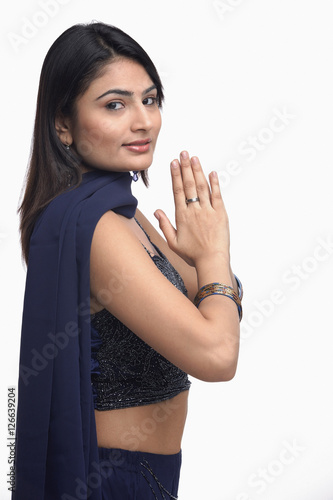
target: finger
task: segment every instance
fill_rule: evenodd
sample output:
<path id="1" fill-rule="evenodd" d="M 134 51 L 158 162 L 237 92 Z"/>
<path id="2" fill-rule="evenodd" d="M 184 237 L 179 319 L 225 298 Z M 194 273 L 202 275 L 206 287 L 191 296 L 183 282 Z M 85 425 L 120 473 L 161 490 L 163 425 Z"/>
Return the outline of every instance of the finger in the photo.
<path id="1" fill-rule="evenodd" d="M 197 192 L 196 185 L 192 169 L 191 161 L 189 155 L 187 151 L 182 151 L 180 155 L 181 175 L 182 175 L 183 187 L 186 199 L 189 199 L 197 197 Z"/>
<path id="2" fill-rule="evenodd" d="M 223 208 L 224 208 L 224 205 L 220 189 L 219 181 L 217 173 L 214 171 L 209 174 L 209 178 L 211 189 L 211 204 L 214 209 Z"/>
<path id="3" fill-rule="evenodd" d="M 157 219 L 159 222 L 159 226 L 168 244 L 171 249 L 174 249 L 176 245 L 177 233 L 175 229 L 166 215 L 162 210 L 159 209 L 155 211 L 154 215 Z"/>
<path id="4" fill-rule="evenodd" d="M 185 194 L 184 189 L 180 165 L 178 160 L 173 160 L 171 163 L 171 168 L 172 186 L 174 198 L 176 212 L 182 209 L 186 208 Z"/>
<path id="5" fill-rule="evenodd" d="M 200 207 L 211 206 L 211 197 L 210 188 L 198 157 L 192 157 L 191 161 L 192 169 L 193 174 L 196 187 L 197 196 L 199 197 L 200 201 Z"/>

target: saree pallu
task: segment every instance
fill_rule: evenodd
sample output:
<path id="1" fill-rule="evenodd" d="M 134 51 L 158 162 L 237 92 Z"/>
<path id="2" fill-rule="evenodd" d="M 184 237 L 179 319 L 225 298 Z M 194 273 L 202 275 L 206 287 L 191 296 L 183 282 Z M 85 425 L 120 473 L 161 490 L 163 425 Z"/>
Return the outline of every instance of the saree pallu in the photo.
<path id="1" fill-rule="evenodd" d="M 108 209 L 130 218 L 134 216 L 137 202 L 131 192 L 131 177 L 129 173 L 119 173 L 97 170 L 84 174 L 82 182 L 78 187 L 70 189 L 53 200 L 42 213 L 36 223 L 31 237 L 22 323 L 16 442 L 16 460 L 15 489 L 11 500 L 102 500 L 101 487 L 91 488 L 89 484 L 99 462 L 91 383 L 90 286 L 90 252 L 92 236 L 98 220 Z"/>

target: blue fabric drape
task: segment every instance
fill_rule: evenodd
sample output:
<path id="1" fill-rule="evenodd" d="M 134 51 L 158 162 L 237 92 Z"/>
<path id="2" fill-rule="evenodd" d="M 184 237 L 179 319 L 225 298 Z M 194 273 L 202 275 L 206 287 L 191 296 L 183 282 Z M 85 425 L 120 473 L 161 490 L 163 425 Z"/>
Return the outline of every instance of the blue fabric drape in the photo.
<path id="1" fill-rule="evenodd" d="M 91 384 L 91 344 L 89 299 L 90 295 L 89 266 L 91 241 L 96 224 L 105 211 L 112 210 L 129 218 L 134 217 L 137 201 L 131 193 L 131 177 L 129 173 L 98 171 L 84 173 L 81 185 L 60 195 L 49 204 L 37 221 L 31 238 L 22 324 L 16 443 L 16 482 L 12 500 L 101 500 L 99 464 Z"/>

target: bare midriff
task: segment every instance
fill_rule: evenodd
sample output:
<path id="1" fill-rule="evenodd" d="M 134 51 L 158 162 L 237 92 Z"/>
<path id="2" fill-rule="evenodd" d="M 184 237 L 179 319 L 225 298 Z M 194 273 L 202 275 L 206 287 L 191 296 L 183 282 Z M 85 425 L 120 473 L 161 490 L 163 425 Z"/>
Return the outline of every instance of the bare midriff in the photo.
<path id="1" fill-rule="evenodd" d="M 134 451 L 142 451 L 161 454 L 174 454 L 180 452 L 182 437 L 187 413 L 188 389 L 174 397 L 165 401 L 148 405 L 135 407 L 101 411 L 95 410 L 95 415 L 97 434 L 98 446 L 106 448 L 119 448 Z"/>

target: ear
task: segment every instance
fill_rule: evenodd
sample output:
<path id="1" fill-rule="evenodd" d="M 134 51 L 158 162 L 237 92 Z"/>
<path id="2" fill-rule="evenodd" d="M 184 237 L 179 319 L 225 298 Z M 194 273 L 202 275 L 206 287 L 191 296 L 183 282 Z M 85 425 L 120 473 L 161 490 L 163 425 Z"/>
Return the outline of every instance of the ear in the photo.
<path id="1" fill-rule="evenodd" d="M 73 142 L 73 137 L 71 132 L 71 128 L 70 119 L 62 114 L 60 112 L 60 114 L 56 116 L 55 123 L 55 127 L 57 135 L 61 142 L 65 145 L 71 145 Z"/>

